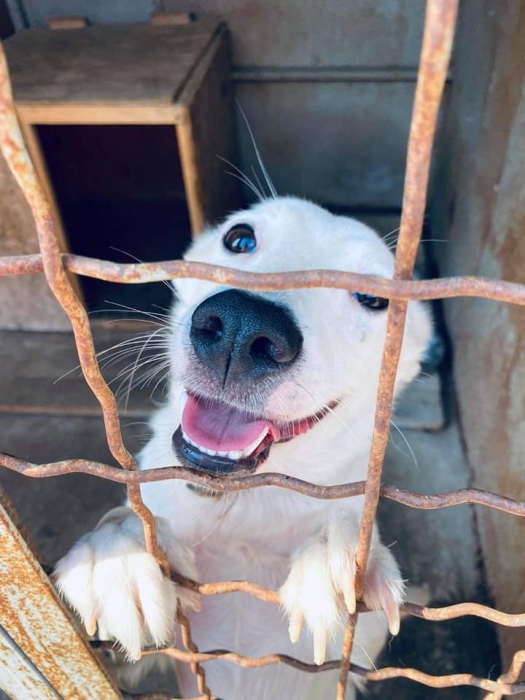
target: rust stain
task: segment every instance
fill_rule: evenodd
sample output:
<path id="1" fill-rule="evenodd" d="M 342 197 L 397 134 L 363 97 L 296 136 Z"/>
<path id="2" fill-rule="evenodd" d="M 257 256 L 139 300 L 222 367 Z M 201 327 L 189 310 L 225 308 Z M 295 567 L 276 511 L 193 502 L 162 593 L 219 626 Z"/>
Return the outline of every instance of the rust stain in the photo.
<path id="1" fill-rule="evenodd" d="M 2 543 L 2 555 L 0 559 L 0 618 L 2 626 L 18 646 L 39 670 L 53 688 L 63 697 L 73 700 L 96 700 L 102 697 L 108 700 L 117 700 L 120 695 L 95 659 L 88 645 L 78 634 L 67 614 L 58 601 L 57 594 L 3 508 L 0 506 L 0 539 Z"/>
<path id="2" fill-rule="evenodd" d="M 477 677 L 469 673 L 434 676 L 412 668 L 399 668 L 389 667 L 373 670 L 368 670 L 350 662 L 349 671 L 369 681 L 379 681 L 397 678 L 407 678 L 429 687 L 440 688 L 446 688 L 464 686 L 476 687 L 488 691 L 501 693 L 505 695 L 514 695 L 525 690 L 525 683 L 507 682 L 503 677 L 496 681 Z M 271 654 L 259 657 L 247 657 L 240 654 L 220 649 L 199 653 L 192 653 L 178 649 L 170 648 L 159 651 L 170 657 L 187 663 L 204 662 L 219 658 L 230 662 L 245 668 L 259 668 L 278 663 L 283 663 L 303 672 L 314 673 L 320 673 L 330 670 L 337 670 L 340 666 L 340 661 L 328 661 L 321 665 L 309 664 L 283 654 Z M 145 654 L 160 652 L 156 650 Z"/>
<path id="3" fill-rule="evenodd" d="M 433 141 L 452 48 L 458 4 L 457 0 L 428 0 L 426 8 L 424 32 L 409 138 L 400 230 L 395 256 L 394 279 L 409 280 L 412 276 L 423 226 Z M 388 442 L 396 376 L 403 338 L 407 307 L 407 301 L 393 300 L 388 307 L 386 336 L 379 378 L 374 429 L 370 454 L 356 560 L 356 593 L 358 600 L 362 595 L 376 513 L 380 495 L 383 464 Z M 338 688 L 338 698 L 344 696 L 346 682 L 342 674 Z"/>
<path id="4" fill-rule="evenodd" d="M 184 278 L 194 278 L 255 291 L 268 291 L 307 288 L 335 288 L 367 293 L 398 300 L 429 300 L 459 297 L 476 297 L 523 306 L 525 302 L 525 284 L 481 277 L 465 276 L 425 280 L 388 279 L 371 275 L 333 270 L 310 270 L 299 272 L 271 273 L 255 273 L 201 263 L 196 263 L 178 260 L 155 263 L 123 264 L 80 256 L 64 254 L 62 260 L 65 271 L 110 282 L 129 284 L 140 284 Z M 0 257 L 0 276 L 42 273 L 44 269 L 41 255 L 23 255 Z"/>
<path id="5" fill-rule="evenodd" d="M 0 465 L 31 478 L 46 478 L 72 473 L 85 473 L 119 483 L 133 485 L 176 479 L 187 481 L 220 492 L 229 492 L 247 490 L 264 486 L 279 486 L 314 498 L 325 499 L 336 499 L 352 497 L 365 494 L 366 481 L 330 486 L 318 485 L 293 477 L 276 473 L 250 474 L 225 477 L 215 476 L 180 466 L 141 470 L 140 472 L 128 472 L 113 466 L 79 459 L 37 465 L 0 452 Z M 441 494 L 418 494 L 383 482 L 380 487 L 380 496 L 414 508 L 429 510 L 466 504 L 478 504 L 513 515 L 525 517 L 525 503 L 480 489 L 464 488 Z"/>

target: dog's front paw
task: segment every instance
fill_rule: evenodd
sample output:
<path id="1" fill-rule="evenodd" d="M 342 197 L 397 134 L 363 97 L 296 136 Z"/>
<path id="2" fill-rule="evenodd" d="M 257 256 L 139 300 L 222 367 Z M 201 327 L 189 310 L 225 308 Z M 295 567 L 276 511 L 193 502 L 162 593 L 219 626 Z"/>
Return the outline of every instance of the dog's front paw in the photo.
<path id="1" fill-rule="evenodd" d="M 78 613 L 90 635 L 94 634 L 98 626 L 100 637 L 116 639 L 131 659 L 138 659 L 142 648 L 147 644 L 162 646 L 173 642 L 177 597 L 194 608 L 198 608 L 198 600 L 188 596 L 170 580 L 164 577 L 156 560 L 146 551 L 141 521 L 127 508 L 116 508 L 105 516 L 94 531 L 84 536 L 57 564 L 55 574 L 57 588 Z M 187 577 L 196 578 L 193 554 L 185 548 L 177 545 L 168 531 L 168 524 L 157 518 L 157 529 L 161 546 L 165 549 L 172 566 Z"/>
<path id="2" fill-rule="evenodd" d="M 304 544 L 295 554 L 289 576 L 280 590 L 280 600 L 289 618 L 289 631 L 292 642 L 298 641 L 304 621 L 313 635 L 315 663 L 322 664 L 325 660 L 327 641 L 344 627 L 348 613 L 353 614 L 356 609 L 355 583 L 358 524 L 354 518 L 346 517 L 332 522 L 316 537 Z M 405 587 L 396 562 L 389 550 L 381 543 L 375 531 L 366 572 L 363 601 L 370 609 L 386 611 L 390 633 L 398 634 L 400 622 L 399 607 L 403 601 Z"/>

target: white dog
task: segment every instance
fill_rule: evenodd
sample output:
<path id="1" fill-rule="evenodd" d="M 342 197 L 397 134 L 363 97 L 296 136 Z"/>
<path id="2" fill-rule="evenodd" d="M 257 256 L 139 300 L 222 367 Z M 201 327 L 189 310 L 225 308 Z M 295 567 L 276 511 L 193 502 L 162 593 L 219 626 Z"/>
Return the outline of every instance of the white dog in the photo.
<path id="1" fill-rule="evenodd" d="M 334 289 L 311 289 L 259 294 L 188 279 L 175 282 L 178 300 L 172 312 L 170 351 L 171 374 L 169 400 L 152 421 L 153 436 L 140 456 L 140 468 L 155 468 L 181 464 L 219 475 L 277 472 L 328 486 L 365 479 L 371 439 L 379 368 L 385 334 L 387 300 Z M 201 611 L 188 610 L 195 642 L 201 650 L 228 649 L 252 657 L 278 652 L 316 663 L 340 657 L 342 632 L 349 612 L 355 611 L 355 556 L 363 498 L 322 501 L 272 486 L 220 496 L 179 480 L 142 485 L 143 499 L 158 520 L 160 542 L 175 570 L 200 581 L 249 580 L 279 592 L 282 609 L 240 593 L 203 597 Z M 145 644 L 174 644 L 176 596 L 185 594 L 163 577 L 154 559 L 145 551 L 140 522 L 127 507 L 111 511 L 57 566 L 58 585 L 91 633 L 97 626 L 119 642 L 133 660 Z M 185 259 L 257 272 L 329 268 L 392 277 L 393 254 L 375 232 L 355 220 L 331 214 L 312 203 L 293 198 L 274 198 L 229 217 L 225 223 L 204 233 L 191 247 Z M 215 660 L 205 663 L 208 686 L 222 700 L 324 700 L 335 695 L 337 671 L 308 674 L 282 664 L 252 670 Z M 390 633 L 397 634 L 404 586 L 397 564 L 375 530 L 365 581 L 364 602 L 378 612 L 360 615 L 352 661 L 369 668 Z M 430 322 L 422 305 L 410 302 L 396 390 L 413 380 L 430 335 Z M 199 694 L 190 667 L 181 663 L 177 673 L 185 697 Z M 356 697 L 353 685 L 347 698 Z"/>

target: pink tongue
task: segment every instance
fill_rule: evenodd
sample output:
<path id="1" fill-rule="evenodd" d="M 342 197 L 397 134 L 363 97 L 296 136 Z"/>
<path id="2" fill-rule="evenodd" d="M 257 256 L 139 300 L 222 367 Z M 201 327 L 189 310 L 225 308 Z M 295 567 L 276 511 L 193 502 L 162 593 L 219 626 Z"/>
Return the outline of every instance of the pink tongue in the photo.
<path id="1" fill-rule="evenodd" d="M 252 416 L 232 408 L 221 402 L 202 399 L 189 395 L 182 416 L 182 429 L 187 437 L 201 447 L 215 451 L 232 451 L 243 450 L 255 442 L 265 431 L 271 434 L 274 440 L 278 440 L 280 436 L 277 426 L 266 420 L 255 420 Z"/>

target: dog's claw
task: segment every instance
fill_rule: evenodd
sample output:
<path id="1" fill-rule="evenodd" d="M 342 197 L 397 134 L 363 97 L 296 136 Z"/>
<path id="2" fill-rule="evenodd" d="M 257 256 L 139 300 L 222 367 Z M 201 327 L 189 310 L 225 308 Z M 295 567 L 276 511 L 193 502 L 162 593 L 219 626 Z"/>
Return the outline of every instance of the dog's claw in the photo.
<path id="1" fill-rule="evenodd" d="M 392 635 L 396 636 L 399 632 L 400 628 L 400 611 L 399 607 L 393 599 L 389 599 L 386 603 L 385 608 L 385 612 L 387 616 L 388 622 L 389 631 Z"/>
<path id="2" fill-rule="evenodd" d="M 324 664 L 328 640 L 343 630 L 343 620 L 347 618 L 347 613 L 355 614 L 356 608 L 355 571 L 356 545 L 359 523 L 348 516 L 340 521 L 335 521 L 299 549 L 294 558 L 288 578 L 280 590 L 280 600 L 289 617 L 289 631 L 291 642 L 297 642 L 304 622 L 313 635 L 314 661 L 317 665 Z M 382 545 L 376 533 L 373 541 L 364 582 L 363 602 L 373 611 L 385 611 L 390 632 L 395 635 L 399 632 L 400 620 L 399 607 L 404 597 L 404 586 L 396 563 L 389 549 Z"/>
<path id="3" fill-rule="evenodd" d="M 98 630 L 101 639 L 116 639 L 131 661 L 141 659 L 141 648 L 146 645 L 162 646 L 173 642 L 175 614 L 178 600 L 183 605 L 187 602 L 195 608 L 199 606 L 199 595 L 187 595 L 169 579 L 164 577 L 156 561 L 146 550 L 141 522 L 128 508 L 118 508 L 107 514 L 94 531 L 84 536 L 56 566 L 56 584 L 58 589 L 77 612 L 90 636 Z M 167 537 L 166 524 L 158 517 L 157 530 L 160 540 L 168 543 L 165 547 L 171 565 L 189 577 L 196 578 L 192 554 L 174 540 Z"/>
<path id="4" fill-rule="evenodd" d="M 355 587 L 353 578 L 349 576 L 343 582 L 343 596 L 345 603 L 347 609 L 350 615 L 354 614 L 356 610 L 356 598 Z"/>
<path id="5" fill-rule="evenodd" d="M 85 626 L 88 636 L 94 636 L 96 632 L 97 628 L 97 621 L 95 616 L 92 616 L 84 621 Z"/>
<path id="6" fill-rule="evenodd" d="M 324 662 L 326 657 L 327 635 L 326 629 L 318 631 L 314 634 L 314 661 L 316 665 L 322 665 Z"/>
<path id="7" fill-rule="evenodd" d="M 304 616 L 302 612 L 298 610 L 295 610 L 290 617 L 289 632 L 291 642 L 295 644 L 298 640 L 300 636 L 302 629 L 304 621 Z"/>

